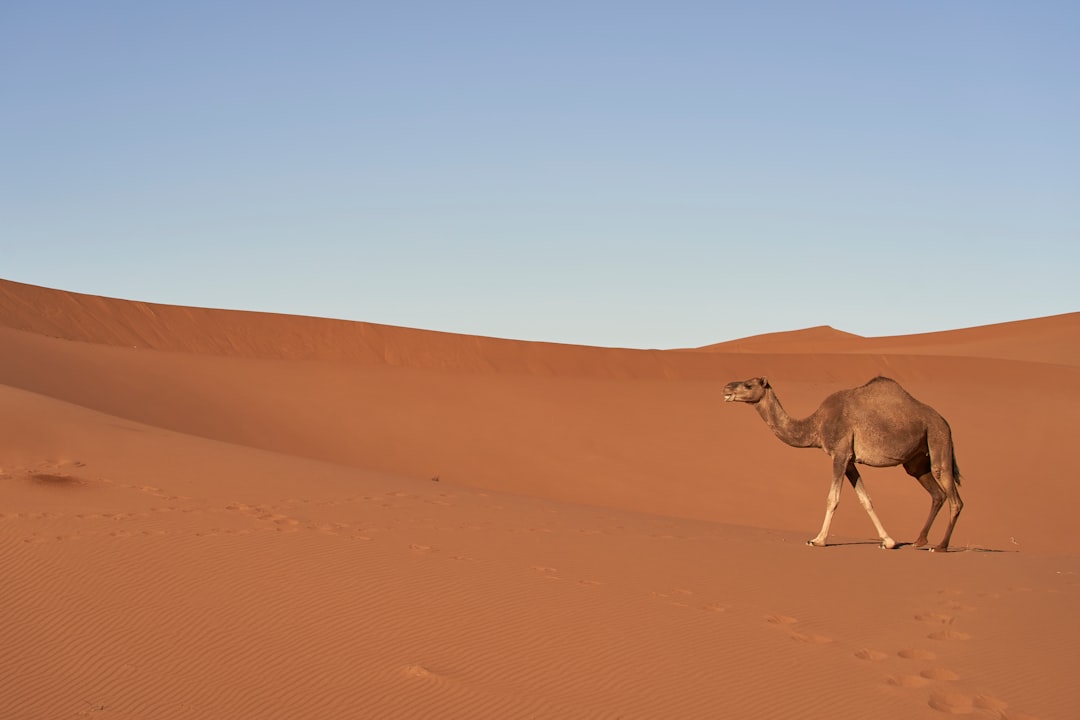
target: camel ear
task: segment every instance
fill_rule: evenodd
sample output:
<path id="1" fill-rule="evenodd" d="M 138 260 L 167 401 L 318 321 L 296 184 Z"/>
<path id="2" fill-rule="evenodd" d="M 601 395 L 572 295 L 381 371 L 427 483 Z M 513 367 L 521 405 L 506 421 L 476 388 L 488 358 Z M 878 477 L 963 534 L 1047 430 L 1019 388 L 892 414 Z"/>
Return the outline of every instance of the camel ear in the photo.
<path id="1" fill-rule="evenodd" d="M 764 388 L 769 388 L 770 386 L 768 381 L 766 377 L 763 376 L 759 378 L 759 380 L 760 385 Z"/>

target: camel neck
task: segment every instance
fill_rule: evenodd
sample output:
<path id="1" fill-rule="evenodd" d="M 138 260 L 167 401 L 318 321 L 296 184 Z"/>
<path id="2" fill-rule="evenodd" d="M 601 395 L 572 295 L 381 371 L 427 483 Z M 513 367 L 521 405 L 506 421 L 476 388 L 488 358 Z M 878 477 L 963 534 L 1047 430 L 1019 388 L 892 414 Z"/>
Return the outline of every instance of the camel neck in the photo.
<path id="1" fill-rule="evenodd" d="M 817 436 L 816 425 L 813 421 L 813 416 L 801 420 L 790 417 L 784 409 L 772 389 L 767 387 L 764 398 L 754 405 L 759 414 L 778 438 L 787 444 L 799 448 L 820 447 L 820 442 Z"/>

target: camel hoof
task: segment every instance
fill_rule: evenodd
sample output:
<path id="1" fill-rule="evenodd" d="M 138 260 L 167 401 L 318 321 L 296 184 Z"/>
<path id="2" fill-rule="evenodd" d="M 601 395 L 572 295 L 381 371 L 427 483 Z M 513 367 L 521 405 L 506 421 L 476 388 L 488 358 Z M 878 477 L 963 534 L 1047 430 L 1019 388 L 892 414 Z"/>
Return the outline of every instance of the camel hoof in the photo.
<path id="1" fill-rule="evenodd" d="M 819 542 L 813 539 L 808 540 L 806 544 L 813 547 L 823 547 L 827 546 L 825 542 Z"/>
<path id="2" fill-rule="evenodd" d="M 897 547 L 897 543 L 891 538 L 886 538 L 882 540 L 881 547 L 883 549 L 894 549 Z"/>

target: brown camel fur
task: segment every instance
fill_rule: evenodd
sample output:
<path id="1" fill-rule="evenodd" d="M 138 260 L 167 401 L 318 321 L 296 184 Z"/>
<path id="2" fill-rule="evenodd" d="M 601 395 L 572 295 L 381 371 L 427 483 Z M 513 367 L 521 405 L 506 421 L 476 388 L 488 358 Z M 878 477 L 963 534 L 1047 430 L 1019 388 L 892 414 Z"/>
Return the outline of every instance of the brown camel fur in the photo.
<path id="1" fill-rule="evenodd" d="M 955 459 L 950 427 L 943 417 L 932 408 L 916 400 L 891 378 L 877 377 L 860 387 L 838 391 L 827 397 L 813 414 L 801 420 L 791 418 L 784 410 L 765 377 L 727 383 L 723 390 L 724 401 L 750 403 L 778 438 L 794 447 L 819 447 L 830 455 L 833 462 L 833 479 L 822 529 L 808 544 L 821 547 L 825 545 L 833 515 L 837 507 L 844 477 L 848 479 L 877 530 L 884 548 L 894 548 L 897 544 L 886 532 L 875 512 L 855 464 L 862 464 L 873 467 L 889 467 L 900 465 L 928 491 L 932 500 L 929 516 L 914 545 L 926 546 L 928 532 L 945 500 L 949 499 L 951 514 L 944 537 L 934 550 L 946 551 L 963 504 L 958 492 L 960 477 Z"/>

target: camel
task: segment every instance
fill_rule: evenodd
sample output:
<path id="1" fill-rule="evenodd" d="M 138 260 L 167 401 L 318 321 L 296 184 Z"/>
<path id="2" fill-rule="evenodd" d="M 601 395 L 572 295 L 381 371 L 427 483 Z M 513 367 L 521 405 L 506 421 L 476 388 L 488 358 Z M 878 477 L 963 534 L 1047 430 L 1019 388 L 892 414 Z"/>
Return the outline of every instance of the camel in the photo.
<path id="1" fill-rule="evenodd" d="M 825 546 L 833 516 L 837 508 L 844 477 L 850 482 L 881 538 L 881 548 L 892 549 L 897 545 L 882 526 L 855 464 L 875 467 L 890 467 L 900 465 L 932 495 L 929 516 L 914 545 L 920 548 L 928 543 L 928 533 L 946 498 L 951 506 L 949 523 L 941 542 L 931 550 L 946 551 L 963 504 L 958 491 L 960 476 L 955 459 L 950 426 L 938 412 L 914 398 L 892 379 L 879 376 L 860 387 L 838 391 L 827 397 L 813 414 L 803 420 L 793 419 L 786 413 L 767 379 L 763 377 L 728 383 L 723 390 L 724 401 L 750 403 L 778 438 L 790 446 L 802 448 L 818 447 L 831 456 L 833 464 L 833 478 L 821 531 L 807 544 L 819 547 Z"/>

